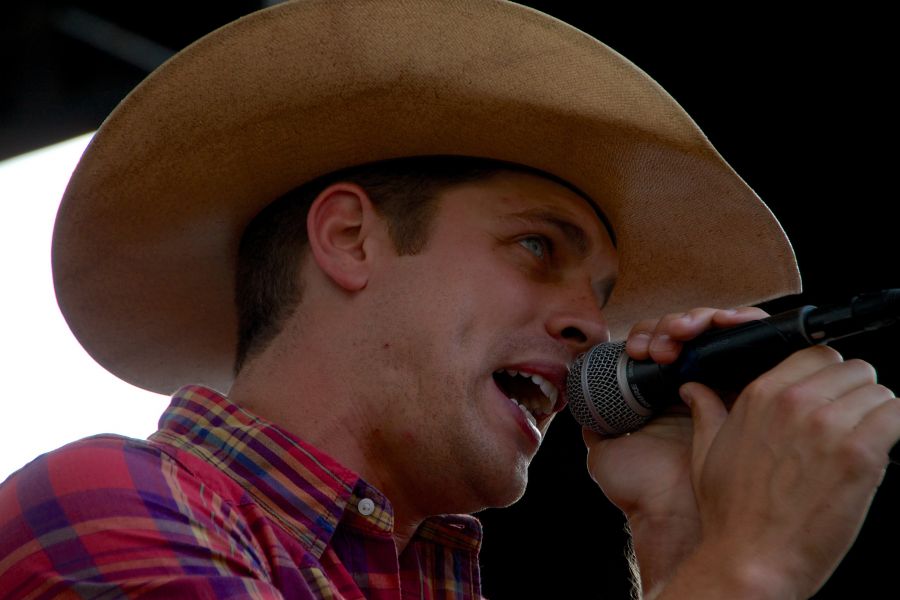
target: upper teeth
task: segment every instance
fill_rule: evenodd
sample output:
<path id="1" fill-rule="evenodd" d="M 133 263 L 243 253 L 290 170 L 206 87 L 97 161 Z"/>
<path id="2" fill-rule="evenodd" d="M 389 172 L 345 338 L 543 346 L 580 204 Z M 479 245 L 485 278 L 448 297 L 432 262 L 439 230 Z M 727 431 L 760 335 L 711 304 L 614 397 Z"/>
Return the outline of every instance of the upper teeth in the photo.
<path id="1" fill-rule="evenodd" d="M 519 404 L 524 406 L 536 416 L 540 417 L 552 414 L 557 402 L 558 396 L 558 390 L 553 384 L 539 375 L 509 369 L 505 369 L 506 373 L 511 376 L 518 376 L 529 378 L 542 392 L 544 399 L 539 399 L 533 398 L 525 401 L 515 400 Z"/>

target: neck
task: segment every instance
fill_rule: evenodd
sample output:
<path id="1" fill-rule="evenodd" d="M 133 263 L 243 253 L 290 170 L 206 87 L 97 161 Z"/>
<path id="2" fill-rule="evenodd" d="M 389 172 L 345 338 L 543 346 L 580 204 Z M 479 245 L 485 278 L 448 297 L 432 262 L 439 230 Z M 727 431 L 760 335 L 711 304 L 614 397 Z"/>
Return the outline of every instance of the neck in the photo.
<path id="1" fill-rule="evenodd" d="M 370 401 L 344 377 L 328 377 L 334 370 L 335 363 L 324 344 L 315 344 L 316 355 L 289 360 L 294 353 L 271 349 L 249 362 L 237 378 L 229 394 L 229 400 L 281 427 L 324 452 L 380 490 L 390 501 L 394 511 L 394 538 L 398 555 L 404 550 L 422 521 L 432 515 L 419 507 L 416 491 L 403 483 L 408 480 L 402 472 L 397 472 L 398 454 L 407 453 L 406 449 L 395 449 L 386 444 L 383 429 L 377 418 L 380 410 L 376 402 Z"/>

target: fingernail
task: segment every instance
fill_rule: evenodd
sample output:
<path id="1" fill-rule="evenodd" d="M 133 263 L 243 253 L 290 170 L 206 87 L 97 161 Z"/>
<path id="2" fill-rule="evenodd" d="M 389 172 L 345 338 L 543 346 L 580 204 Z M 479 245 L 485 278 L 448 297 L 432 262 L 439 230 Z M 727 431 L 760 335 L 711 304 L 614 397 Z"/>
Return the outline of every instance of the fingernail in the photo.
<path id="1" fill-rule="evenodd" d="M 688 386 L 682 386 L 679 391 L 682 399 L 685 404 L 689 407 L 692 405 L 693 397 Z"/>
<path id="2" fill-rule="evenodd" d="M 655 350 L 668 350 L 672 343 L 670 336 L 666 334 L 661 334 L 654 336 L 651 342 L 651 347 Z"/>
<path id="3" fill-rule="evenodd" d="M 629 341 L 638 347 L 645 349 L 649 344 L 652 336 L 648 333 L 638 333 L 633 336 Z"/>

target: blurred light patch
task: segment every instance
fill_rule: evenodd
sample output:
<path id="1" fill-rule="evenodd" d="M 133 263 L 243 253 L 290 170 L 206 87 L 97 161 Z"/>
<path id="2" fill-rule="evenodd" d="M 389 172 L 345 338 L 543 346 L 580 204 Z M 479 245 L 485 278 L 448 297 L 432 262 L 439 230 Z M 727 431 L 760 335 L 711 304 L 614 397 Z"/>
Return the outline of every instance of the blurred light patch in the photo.
<path id="1" fill-rule="evenodd" d="M 56 210 L 70 175 L 90 138 L 89 134 L 0 163 L 0 272 L 2 279 L 0 298 L 0 377 L 2 381 L 2 422 L 0 426 L 0 481 L 38 455 L 80 438 L 108 432 L 144 439 L 155 430 L 158 418 L 168 403 L 169 398 L 142 390 L 119 380 L 94 362 L 73 337 L 55 302 L 50 265 L 50 244 Z"/>

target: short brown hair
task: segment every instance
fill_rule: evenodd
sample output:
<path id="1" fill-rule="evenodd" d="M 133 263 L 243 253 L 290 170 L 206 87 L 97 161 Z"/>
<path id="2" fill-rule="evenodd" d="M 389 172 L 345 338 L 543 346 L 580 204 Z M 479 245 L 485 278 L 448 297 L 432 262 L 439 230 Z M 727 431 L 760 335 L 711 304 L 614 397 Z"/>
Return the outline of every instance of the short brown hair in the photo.
<path id="1" fill-rule="evenodd" d="M 353 167 L 322 176 L 283 195 L 260 212 L 247 227 L 240 242 L 236 280 L 236 300 L 239 322 L 239 334 L 234 373 L 239 372 L 246 360 L 260 351 L 277 335 L 284 323 L 300 303 L 302 288 L 298 270 L 308 243 L 306 216 L 315 198 L 330 185 L 342 181 L 354 183 L 365 189 L 377 211 L 387 222 L 389 234 L 397 252 L 402 255 L 416 254 L 426 246 L 437 205 L 436 198 L 444 191 L 454 186 L 487 179 L 503 171 L 526 172 L 556 181 L 581 195 L 594 205 L 584 194 L 563 180 L 526 166 L 487 159 L 456 156 L 429 156 L 390 160 Z"/>

